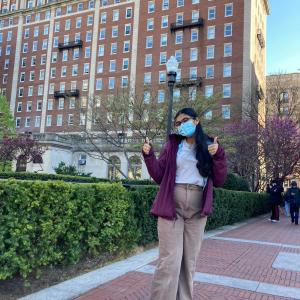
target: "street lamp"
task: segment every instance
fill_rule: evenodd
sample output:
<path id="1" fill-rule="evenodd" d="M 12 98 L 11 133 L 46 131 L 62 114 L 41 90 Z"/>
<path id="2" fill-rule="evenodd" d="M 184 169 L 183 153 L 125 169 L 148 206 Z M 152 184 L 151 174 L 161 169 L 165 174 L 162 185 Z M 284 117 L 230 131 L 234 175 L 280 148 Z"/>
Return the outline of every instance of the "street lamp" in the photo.
<path id="1" fill-rule="evenodd" d="M 174 85 L 176 81 L 176 77 L 178 69 L 178 62 L 175 57 L 176 56 L 171 56 L 167 62 L 166 65 L 168 78 L 169 96 L 168 114 L 167 133 L 167 140 L 168 138 L 168 137 L 171 132 L 172 117 L 173 99 L 173 93 Z"/>

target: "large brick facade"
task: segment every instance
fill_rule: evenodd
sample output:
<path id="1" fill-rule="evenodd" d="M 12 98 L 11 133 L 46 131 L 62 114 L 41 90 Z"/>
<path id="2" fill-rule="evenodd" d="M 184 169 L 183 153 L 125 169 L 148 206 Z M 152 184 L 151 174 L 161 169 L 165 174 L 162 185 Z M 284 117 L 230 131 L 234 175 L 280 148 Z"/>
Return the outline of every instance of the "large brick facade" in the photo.
<path id="1" fill-rule="evenodd" d="M 205 94 L 218 93 L 224 94 L 219 103 L 225 119 L 240 118 L 244 115 L 250 98 L 257 97 L 257 89 L 265 90 L 265 50 L 264 43 L 266 27 L 266 19 L 269 9 L 267 0 L 152 0 L 60 1 L 30 0 L 0 0 L 0 89 L 10 102 L 18 130 L 34 132 L 63 132 L 76 131 L 87 122 L 88 99 L 98 95 L 105 98 L 123 85 L 147 90 L 147 85 L 159 92 L 160 101 L 166 101 L 165 89 L 166 85 L 165 62 L 172 54 L 180 60 L 178 79 L 179 83 L 174 95 L 179 96 L 183 89 L 188 89 L 191 95 L 196 92 Z M 188 87 L 180 87 L 180 81 L 193 81 Z M 201 86 L 197 85 L 200 80 Z"/>

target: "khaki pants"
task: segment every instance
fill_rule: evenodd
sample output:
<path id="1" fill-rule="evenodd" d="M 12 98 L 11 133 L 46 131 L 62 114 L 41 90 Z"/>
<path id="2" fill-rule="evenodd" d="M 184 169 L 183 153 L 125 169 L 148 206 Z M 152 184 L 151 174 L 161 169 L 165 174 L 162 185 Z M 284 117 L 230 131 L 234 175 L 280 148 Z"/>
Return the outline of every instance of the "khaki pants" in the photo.
<path id="1" fill-rule="evenodd" d="M 197 257 L 200 251 L 202 240 L 207 218 L 205 217 L 200 217 L 200 211 L 202 203 L 202 189 L 196 186 L 176 184 L 175 189 L 175 200 L 177 216 L 177 221 L 172 221 L 162 218 L 158 218 L 158 224 L 157 222 L 159 242 L 159 257 L 152 285 L 151 296 L 151 300 L 188 300 L 193 299 L 193 277 L 195 270 Z"/>

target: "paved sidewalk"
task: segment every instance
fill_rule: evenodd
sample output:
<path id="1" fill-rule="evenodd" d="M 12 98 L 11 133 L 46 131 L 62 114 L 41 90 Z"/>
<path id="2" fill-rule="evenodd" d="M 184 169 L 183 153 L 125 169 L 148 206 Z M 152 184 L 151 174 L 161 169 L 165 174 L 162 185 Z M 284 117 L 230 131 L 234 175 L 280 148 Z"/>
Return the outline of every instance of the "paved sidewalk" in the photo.
<path id="1" fill-rule="evenodd" d="M 290 224 L 289 219 L 283 216 L 280 223 L 270 223 L 265 216 L 232 226 L 226 226 L 218 230 L 206 233 L 196 269 L 194 288 L 194 300 L 243 300 L 250 299 L 269 300 L 300 299 L 300 227 Z M 143 253 L 86 274 L 23 298 L 23 300 L 67 300 L 71 299 L 82 300 L 145 300 L 149 299 L 152 278 L 158 253 L 156 248 Z"/>
<path id="2" fill-rule="evenodd" d="M 233 300 L 252 299 L 269 300 L 300 299 L 300 227 L 291 224 L 288 218 L 282 216 L 280 223 L 271 223 L 264 217 L 243 226 L 209 238 L 204 240 L 200 256 L 197 263 L 195 279 L 195 294 L 194 299 L 205 300 Z M 152 277 L 156 261 L 104 284 L 81 296 L 76 300 L 145 300 L 149 298 Z"/>

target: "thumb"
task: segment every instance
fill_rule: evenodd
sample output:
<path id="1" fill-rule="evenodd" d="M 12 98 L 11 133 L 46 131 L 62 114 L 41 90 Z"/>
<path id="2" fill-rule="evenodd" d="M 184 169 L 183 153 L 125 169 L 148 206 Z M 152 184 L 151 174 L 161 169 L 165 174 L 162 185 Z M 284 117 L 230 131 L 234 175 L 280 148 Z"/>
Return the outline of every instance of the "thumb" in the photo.
<path id="1" fill-rule="evenodd" d="M 217 144 L 218 142 L 218 137 L 215 137 L 214 140 L 214 144 Z"/>

